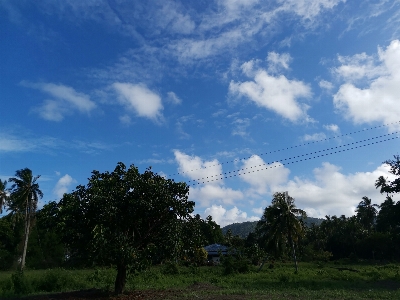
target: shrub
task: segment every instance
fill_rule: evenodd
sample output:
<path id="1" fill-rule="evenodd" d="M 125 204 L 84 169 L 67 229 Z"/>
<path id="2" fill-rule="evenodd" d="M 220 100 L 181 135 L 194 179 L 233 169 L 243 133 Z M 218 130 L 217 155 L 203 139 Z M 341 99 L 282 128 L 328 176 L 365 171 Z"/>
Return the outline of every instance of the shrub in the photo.
<path id="1" fill-rule="evenodd" d="M 29 282 L 22 271 L 18 271 L 18 272 L 11 275 L 11 279 L 13 287 L 14 293 L 17 295 L 23 295 L 28 294 L 30 293 L 32 289 L 30 284 Z"/>
<path id="2" fill-rule="evenodd" d="M 58 269 L 50 269 L 52 270 L 47 270 L 42 278 L 40 278 L 37 284 L 37 289 L 40 291 L 50 292 L 57 291 L 65 290 L 68 286 L 72 284 L 72 278 L 64 271 L 66 270 Z"/>
<path id="3" fill-rule="evenodd" d="M 162 269 L 162 273 L 166 275 L 174 275 L 179 274 L 179 269 L 177 264 L 172 262 L 168 262 L 164 264 Z"/>
<path id="4" fill-rule="evenodd" d="M 237 273 L 246 273 L 250 271 L 250 269 L 249 262 L 245 259 L 240 257 L 236 258 L 236 257 L 229 255 L 222 258 L 222 264 L 225 275 Z"/>

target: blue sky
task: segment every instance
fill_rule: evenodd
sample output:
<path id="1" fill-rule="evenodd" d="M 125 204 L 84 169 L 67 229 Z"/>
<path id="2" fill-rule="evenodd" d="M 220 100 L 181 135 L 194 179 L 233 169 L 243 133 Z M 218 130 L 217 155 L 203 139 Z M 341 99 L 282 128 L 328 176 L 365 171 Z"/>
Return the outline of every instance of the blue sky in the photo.
<path id="1" fill-rule="evenodd" d="M 44 195 L 40 205 L 60 198 L 64 192 L 70 192 L 79 184 L 86 184 L 92 170 L 111 171 L 119 161 L 135 165 L 142 171 L 151 165 L 155 172 L 191 184 L 190 198 L 197 203 L 195 212 L 205 217 L 210 214 L 220 225 L 259 219 L 274 192 L 287 191 L 310 216 L 351 215 L 363 196 L 368 196 L 379 205 L 384 199 L 373 186 L 379 176 L 391 176 L 382 162 L 399 153 L 400 107 L 400 1 L 302 0 L 129 1 L 115 0 L 104 1 L 50 0 L 26 1 L 0 0 L 0 100 L 0 179 L 13 177 L 16 170 L 27 167 L 41 177 L 39 183 Z M 323 154 L 330 154 L 297 162 L 294 157 L 309 158 Z"/>

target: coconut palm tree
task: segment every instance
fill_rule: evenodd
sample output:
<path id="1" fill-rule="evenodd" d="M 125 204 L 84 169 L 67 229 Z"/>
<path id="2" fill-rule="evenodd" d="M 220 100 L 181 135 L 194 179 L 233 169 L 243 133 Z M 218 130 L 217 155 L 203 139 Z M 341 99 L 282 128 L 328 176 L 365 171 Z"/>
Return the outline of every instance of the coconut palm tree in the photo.
<path id="1" fill-rule="evenodd" d="M 295 207 L 294 198 L 288 196 L 287 192 L 283 193 L 278 192 L 273 195 L 273 199 L 270 206 L 265 209 L 261 222 L 265 222 L 265 228 L 268 230 L 267 235 L 267 243 L 275 248 L 279 252 L 281 252 L 287 242 L 292 249 L 293 258 L 296 272 L 297 273 L 298 269 L 295 248 L 295 243 L 297 243 L 300 237 L 305 234 L 304 227 L 299 217 L 303 218 L 307 218 L 306 212 Z"/>
<path id="2" fill-rule="evenodd" d="M 4 181 L 0 180 L 0 214 L 4 213 L 3 212 L 3 207 L 5 207 L 8 196 L 7 194 L 6 187 L 7 181 Z"/>
<path id="3" fill-rule="evenodd" d="M 26 168 L 16 171 L 15 177 L 9 179 L 9 182 L 13 183 L 10 189 L 10 194 L 8 206 L 8 210 L 9 210 L 16 214 L 23 214 L 25 223 L 24 230 L 23 253 L 20 268 L 21 272 L 24 269 L 27 247 L 31 224 L 36 212 L 38 200 L 43 197 L 43 194 L 36 182 L 40 175 L 33 177 L 31 169 Z"/>
<path id="4" fill-rule="evenodd" d="M 372 200 L 367 197 L 362 197 L 363 201 L 360 202 L 356 208 L 357 218 L 364 228 L 366 228 L 369 232 L 374 225 L 376 217 L 378 212 L 376 208 L 376 207 L 380 207 L 376 204 L 372 204 Z"/>

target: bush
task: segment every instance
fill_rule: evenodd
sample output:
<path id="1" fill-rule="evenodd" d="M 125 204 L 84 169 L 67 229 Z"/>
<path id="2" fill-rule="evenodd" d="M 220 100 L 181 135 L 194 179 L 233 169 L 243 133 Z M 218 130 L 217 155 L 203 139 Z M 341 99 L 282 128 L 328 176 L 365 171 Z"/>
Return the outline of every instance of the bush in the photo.
<path id="1" fill-rule="evenodd" d="M 168 262 L 164 264 L 162 269 L 162 273 L 166 275 L 174 275 L 179 274 L 179 269 L 177 264 L 172 262 Z"/>
<path id="2" fill-rule="evenodd" d="M 32 290 L 31 286 L 29 282 L 22 271 L 18 271 L 18 272 L 11 275 L 11 279 L 13 287 L 14 293 L 17 295 L 24 295 L 29 294 Z"/>
<path id="3" fill-rule="evenodd" d="M 40 291 L 50 292 L 57 291 L 65 290 L 69 285 L 71 285 L 72 278 L 64 271 L 66 270 L 58 269 L 53 269 L 45 272 L 44 277 L 40 278 L 37 284 L 37 289 Z"/>
<path id="4" fill-rule="evenodd" d="M 223 256 L 222 263 L 224 274 L 227 275 L 237 273 L 248 273 L 250 270 L 250 266 L 248 261 L 247 260 L 240 257 L 238 258 L 237 258 L 233 256 L 229 255 L 224 257 Z"/>

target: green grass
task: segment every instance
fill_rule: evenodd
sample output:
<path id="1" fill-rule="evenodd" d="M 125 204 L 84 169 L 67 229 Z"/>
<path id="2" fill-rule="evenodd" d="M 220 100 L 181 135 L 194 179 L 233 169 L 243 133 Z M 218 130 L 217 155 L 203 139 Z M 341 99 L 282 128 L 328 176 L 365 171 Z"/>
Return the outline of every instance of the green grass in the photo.
<path id="1" fill-rule="evenodd" d="M 400 264 L 374 265 L 366 265 L 360 264 L 346 265 L 306 263 L 299 263 L 299 274 L 294 274 L 293 266 L 288 263 L 276 263 L 273 269 L 264 268 L 260 273 L 256 268 L 252 268 L 251 273 L 224 275 L 222 267 L 203 267 L 197 268 L 183 267 L 173 270 L 164 266 L 155 266 L 144 272 L 129 278 L 126 286 L 127 290 L 140 289 L 138 290 L 179 288 L 183 289 L 196 283 L 204 283 L 211 284 L 218 288 L 203 292 L 228 295 L 232 294 L 241 295 L 256 299 L 262 295 L 268 295 L 274 298 L 278 298 L 353 299 L 400 299 Z M 77 270 L 51 269 L 53 270 L 25 270 L 23 278 L 15 276 L 12 280 L 12 272 L 0 272 L 0 298 L 14 297 L 18 295 L 67 291 L 94 288 L 112 290 L 116 274 L 114 269 Z M 338 270 L 337 268 L 346 268 L 359 271 Z M 191 291 L 187 291 L 189 299 Z"/>

